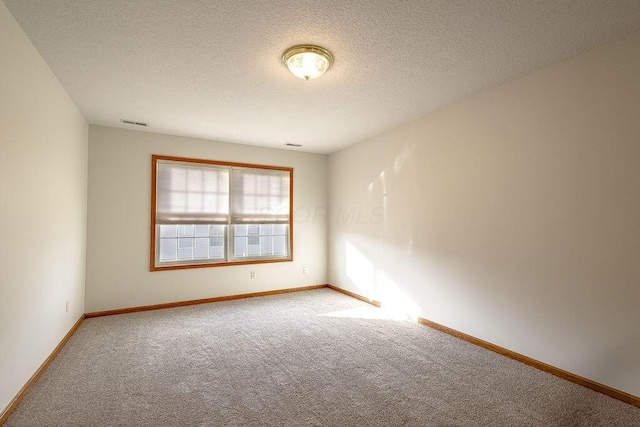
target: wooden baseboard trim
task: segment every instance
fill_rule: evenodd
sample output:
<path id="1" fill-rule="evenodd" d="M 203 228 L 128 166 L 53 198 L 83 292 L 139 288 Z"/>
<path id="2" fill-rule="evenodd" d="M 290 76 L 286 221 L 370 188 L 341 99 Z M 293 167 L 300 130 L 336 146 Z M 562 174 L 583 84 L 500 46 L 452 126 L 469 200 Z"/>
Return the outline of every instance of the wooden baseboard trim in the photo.
<path id="1" fill-rule="evenodd" d="M 179 307 L 218 302 L 257 297 L 296 292 L 327 288 L 327 284 L 317 285 L 276 290 L 217 297 L 201 299 L 149 305 L 110 310 L 85 313 L 85 318 L 90 318 L 138 312 Z"/>
<path id="2" fill-rule="evenodd" d="M 594 381 L 526 356 L 464 333 L 421 317 L 416 320 L 422 324 L 478 346 L 489 350 L 538 369 L 606 395 L 638 407 L 640 407 L 640 397 L 635 396 Z"/>
<path id="3" fill-rule="evenodd" d="M 83 314 L 72 327 L 52 352 L 31 377 L 7 406 L 0 414 L 0 426 L 2 426 L 7 420 L 11 414 L 26 395 L 57 356 L 62 349 L 84 321 L 85 316 Z"/>
<path id="4" fill-rule="evenodd" d="M 377 301 L 373 300 L 370 299 L 363 296 L 341 288 L 335 286 L 330 284 L 326 286 L 333 290 L 344 294 L 354 298 L 365 302 L 373 305 L 377 307 L 381 307 L 381 303 Z"/>
<path id="5" fill-rule="evenodd" d="M 445 333 L 452 336 L 525 364 L 585 387 L 608 396 L 635 406 L 640 408 L 640 397 L 632 395 L 570 372 L 561 369 L 499 346 L 437 323 L 420 317 L 416 320 L 421 324 Z M 327 286 L 334 290 L 371 304 L 380 307 L 380 303 L 330 284 Z"/>

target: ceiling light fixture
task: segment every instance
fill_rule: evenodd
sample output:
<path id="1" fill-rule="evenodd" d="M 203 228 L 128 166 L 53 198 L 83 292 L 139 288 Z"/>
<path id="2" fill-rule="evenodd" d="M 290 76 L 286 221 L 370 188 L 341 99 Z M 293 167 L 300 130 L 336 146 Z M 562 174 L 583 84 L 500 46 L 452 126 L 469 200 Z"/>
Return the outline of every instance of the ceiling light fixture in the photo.
<path id="1" fill-rule="evenodd" d="M 308 80 L 317 78 L 323 75 L 326 70 L 332 65 L 334 59 L 332 54 L 327 50 L 321 47 L 313 45 L 296 45 L 286 50 L 283 54 L 282 59 L 285 64 L 293 75 L 301 79 Z"/>

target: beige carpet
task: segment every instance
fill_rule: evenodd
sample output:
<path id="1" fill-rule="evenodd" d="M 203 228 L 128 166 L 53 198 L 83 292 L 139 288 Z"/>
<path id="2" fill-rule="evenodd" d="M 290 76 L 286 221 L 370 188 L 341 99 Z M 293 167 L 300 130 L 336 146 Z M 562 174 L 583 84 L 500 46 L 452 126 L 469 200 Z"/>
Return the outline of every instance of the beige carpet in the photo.
<path id="1" fill-rule="evenodd" d="M 85 322 L 6 423 L 7 427 L 20 426 L 545 426 L 640 426 L 640 409 L 618 401 L 417 324 L 389 319 L 383 311 L 328 289 L 91 319 Z"/>

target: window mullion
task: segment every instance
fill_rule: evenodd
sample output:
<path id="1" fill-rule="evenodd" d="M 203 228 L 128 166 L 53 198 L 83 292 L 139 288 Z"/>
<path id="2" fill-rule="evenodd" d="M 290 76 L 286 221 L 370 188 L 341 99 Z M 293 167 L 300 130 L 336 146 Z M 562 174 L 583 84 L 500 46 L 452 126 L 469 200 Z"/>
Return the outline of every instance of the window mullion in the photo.
<path id="1" fill-rule="evenodd" d="M 233 191 L 231 191 L 233 180 L 233 167 L 228 167 L 229 173 L 228 186 L 227 190 L 229 195 L 228 200 L 228 209 L 227 228 L 225 234 L 225 244 L 227 256 L 227 262 L 233 261 L 234 247 L 233 243 L 235 238 L 232 225 L 232 220 L 234 197 Z"/>

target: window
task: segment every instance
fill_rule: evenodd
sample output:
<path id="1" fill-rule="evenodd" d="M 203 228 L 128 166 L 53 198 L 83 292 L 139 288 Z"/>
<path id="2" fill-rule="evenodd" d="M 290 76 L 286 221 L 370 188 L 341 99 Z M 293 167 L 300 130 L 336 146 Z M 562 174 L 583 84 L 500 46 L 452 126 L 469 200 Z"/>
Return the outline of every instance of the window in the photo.
<path id="1" fill-rule="evenodd" d="M 151 246 L 151 271 L 157 270 L 282 261 L 292 261 L 292 187 L 293 169 L 288 168 L 160 156 L 153 155 L 152 160 Z"/>

